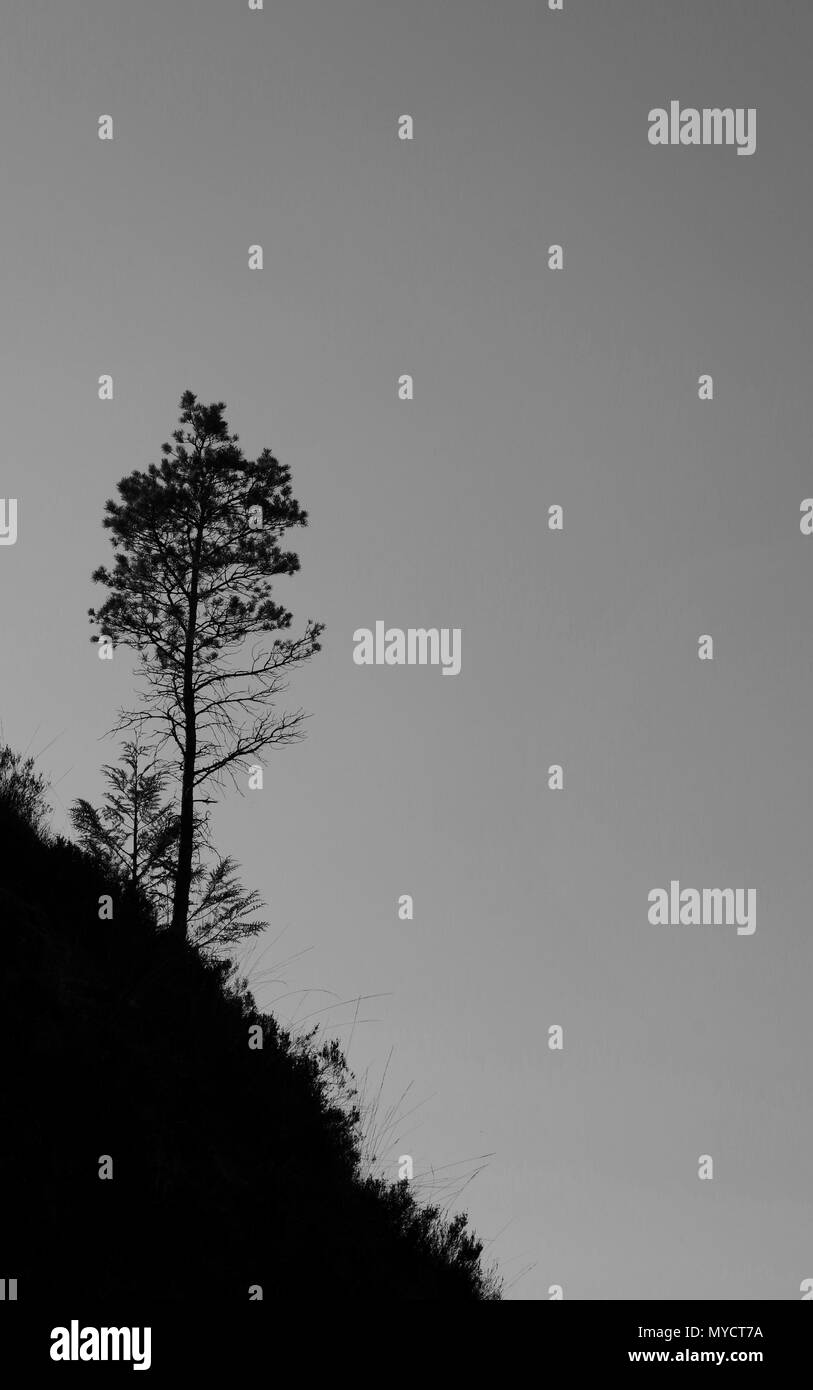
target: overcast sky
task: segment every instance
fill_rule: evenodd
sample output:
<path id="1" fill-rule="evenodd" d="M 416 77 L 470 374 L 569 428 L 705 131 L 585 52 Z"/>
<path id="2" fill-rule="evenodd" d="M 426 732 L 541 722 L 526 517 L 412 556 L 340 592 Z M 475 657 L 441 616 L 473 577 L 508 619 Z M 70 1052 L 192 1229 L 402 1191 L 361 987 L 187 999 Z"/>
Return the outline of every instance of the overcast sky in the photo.
<path id="1" fill-rule="evenodd" d="M 812 338 L 809 60 L 813 15 L 807 0 L 567 0 L 562 14 L 535 0 L 272 0 L 254 14 L 243 0 L 17 0 L 5 14 L 0 59 L 4 438 L 0 495 L 19 499 L 17 544 L 0 550 L 1 732 L 12 745 L 43 752 L 60 829 L 74 797 L 97 797 L 116 742 L 100 741 L 132 688 L 127 653 L 101 663 L 89 641 L 90 572 L 111 555 L 102 512 L 120 477 L 159 458 L 184 388 L 220 400 L 250 457 L 267 445 L 292 467 L 295 493 L 312 518 L 299 546 L 303 571 L 279 587 L 296 618 L 326 621 L 325 646 L 289 692 L 312 713 L 307 742 L 271 756 L 263 792 L 225 798 L 216 818 L 217 839 L 267 901 L 272 924 L 259 970 L 298 956 L 255 987 L 259 1003 L 299 1026 L 313 1011 L 375 1083 L 393 1050 L 384 1096 L 418 1108 L 388 1158 L 463 1176 L 492 1154 L 462 1200 L 509 1282 L 532 1264 L 508 1297 L 543 1301 L 558 1283 L 567 1298 L 794 1298 L 813 1269 L 810 1199 L 812 744 L 810 733 L 813 539 L 800 534 L 800 502 L 813 493 L 809 413 Z M 652 147 L 647 113 L 675 99 L 684 106 L 757 108 L 757 149 Z M 461 628 L 462 669 L 355 666 L 352 633 L 375 624 Z M 649 924 L 647 893 L 676 879 L 684 886 L 756 889 L 757 930 Z M 714 636 L 714 661 L 697 660 L 699 635 Z M 398 401 L 400 374 L 414 375 L 414 401 Z M 397 899 L 414 895 L 414 921 L 398 921 Z M 97 400 L 98 376 L 110 372 L 115 400 Z M 550 505 L 564 506 L 564 531 L 547 530 Z M 547 789 L 552 763 L 564 766 L 564 791 Z M 248 270 L 249 245 L 263 245 L 264 270 Z M 551 243 L 564 246 L 564 270 L 547 268 Z M 414 140 L 398 140 L 398 116 L 413 116 Z M 698 1180 L 699 1155 L 714 1157 L 713 1181 Z M 100 115 L 113 116 L 114 140 L 96 138 Z M 714 400 L 697 399 L 703 373 L 714 375 Z M 563 1051 L 547 1048 L 552 1024 L 564 1028 Z"/>

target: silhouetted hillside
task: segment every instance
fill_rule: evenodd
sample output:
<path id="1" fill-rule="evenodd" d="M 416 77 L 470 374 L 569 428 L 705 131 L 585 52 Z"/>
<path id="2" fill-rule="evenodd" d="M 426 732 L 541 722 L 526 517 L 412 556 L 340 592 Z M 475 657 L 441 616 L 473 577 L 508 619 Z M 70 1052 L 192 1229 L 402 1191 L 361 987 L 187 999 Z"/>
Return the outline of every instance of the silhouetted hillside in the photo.
<path id="1" fill-rule="evenodd" d="M 335 1102 L 343 1072 L 339 1050 L 296 1043 L 256 1006 L 223 965 L 205 961 L 177 937 L 157 930 L 147 909 L 89 857 L 63 840 L 47 842 L 10 807 L 0 805 L 3 869 L 0 884 L 0 1037 L 4 1067 L 0 1169 L 4 1208 L 0 1240 L 4 1275 L 18 1277 L 21 1298 L 39 1301 L 47 1296 L 248 1300 L 250 1286 L 261 1285 L 266 1299 L 484 1299 L 498 1296 L 479 1265 L 480 1248 L 459 1218 L 449 1224 L 413 1201 L 406 1183 L 391 1187 L 359 1177 L 357 1117 L 349 1104 Z M 115 901 L 113 921 L 99 920 L 99 897 L 109 892 Z M 263 1025 L 263 1049 L 249 1049 L 249 1027 Z M 113 1158 L 113 1180 L 99 1179 L 103 1155 Z"/>

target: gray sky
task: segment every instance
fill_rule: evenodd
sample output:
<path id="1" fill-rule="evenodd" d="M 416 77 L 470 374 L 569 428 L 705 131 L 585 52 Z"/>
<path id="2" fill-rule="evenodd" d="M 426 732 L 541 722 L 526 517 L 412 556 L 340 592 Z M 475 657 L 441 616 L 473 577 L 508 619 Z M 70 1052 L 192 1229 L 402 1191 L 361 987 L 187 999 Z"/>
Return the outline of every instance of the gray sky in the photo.
<path id="1" fill-rule="evenodd" d="M 275 935 L 262 965 L 307 951 L 256 994 L 285 1020 L 364 994 L 349 1059 L 376 1079 L 393 1048 L 385 1095 L 423 1102 L 391 1156 L 411 1152 L 418 1171 L 494 1153 L 464 1201 L 508 1279 L 535 1264 L 508 1296 L 543 1300 L 557 1283 L 567 1298 L 796 1298 L 813 1265 L 809 1193 L 812 762 L 809 722 L 813 540 L 799 533 L 799 503 L 813 492 L 808 411 L 812 335 L 809 67 L 813 14 L 806 0 L 569 0 L 557 15 L 540 0 L 278 0 L 253 14 L 242 0 L 17 0 L 5 18 L 0 63 L 5 429 L 0 495 L 19 498 L 19 540 L 0 552 L 3 736 L 41 749 L 63 807 L 100 791 L 99 767 L 117 748 L 99 740 L 132 687 L 126 656 L 100 663 L 89 640 L 90 571 L 110 556 L 100 517 L 119 477 L 158 458 L 184 388 L 228 404 L 227 418 L 250 456 L 269 445 L 289 465 L 312 524 L 301 540 L 302 573 L 280 589 L 297 615 L 326 621 L 325 647 L 289 693 L 313 713 L 306 743 L 272 757 L 264 791 L 223 802 L 217 836 L 268 902 Z M 462 627 L 462 671 L 354 666 L 352 632 L 379 619 L 390 625 Z M 757 107 L 757 149 L 651 147 L 647 113 L 675 99 L 685 106 Z M 647 893 L 675 878 L 685 886 L 757 889 L 757 929 L 649 926 Z M 354 1005 L 318 1016 L 348 1043 Z M 97 377 L 114 374 L 115 401 L 97 401 Z M 415 375 L 415 401 L 397 401 L 400 373 Z M 565 791 L 547 790 L 549 764 L 565 766 Z M 397 920 L 400 893 L 414 894 L 415 921 Z M 565 531 L 547 531 L 550 504 L 565 506 Z M 547 269 L 548 244 L 564 245 L 565 270 Z M 697 637 L 714 636 L 714 662 L 697 661 Z M 714 401 L 698 401 L 698 375 L 714 374 Z M 714 1156 L 714 1181 L 698 1181 L 698 1155 Z M 414 142 L 397 140 L 400 114 L 414 116 Z M 264 271 L 247 270 L 250 244 L 264 245 Z M 99 115 L 113 115 L 114 141 L 97 140 Z M 552 1023 L 566 1030 L 562 1053 L 546 1047 Z"/>

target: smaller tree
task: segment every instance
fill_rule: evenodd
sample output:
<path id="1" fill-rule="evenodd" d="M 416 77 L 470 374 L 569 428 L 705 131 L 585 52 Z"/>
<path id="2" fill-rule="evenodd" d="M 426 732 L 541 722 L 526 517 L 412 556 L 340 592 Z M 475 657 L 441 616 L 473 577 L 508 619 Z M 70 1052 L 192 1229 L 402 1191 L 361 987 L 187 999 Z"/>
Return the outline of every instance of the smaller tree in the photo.
<path id="1" fill-rule="evenodd" d="M 268 922 L 254 917 L 263 907 L 262 899 L 255 890 L 245 890 L 239 879 L 239 864 L 230 856 L 222 857 L 216 854 L 213 863 L 206 865 L 199 850 L 193 868 L 192 887 L 188 923 L 191 940 L 200 949 L 212 950 L 233 944 L 258 934 L 268 926 Z M 168 895 L 167 925 L 170 925 L 172 901 Z"/>
<path id="2" fill-rule="evenodd" d="M 107 765 L 102 769 L 108 787 L 101 808 L 84 799 L 76 800 L 69 815 L 84 851 L 122 871 L 130 883 L 145 893 L 161 926 L 171 925 L 181 819 L 174 801 L 165 797 L 169 774 L 152 753 L 148 755 L 137 738 L 123 745 L 121 766 Z M 254 915 L 263 907 L 259 894 L 245 889 L 239 879 L 239 866 L 231 856 L 221 857 L 210 842 L 208 815 L 197 811 L 195 823 L 195 853 L 193 862 L 189 919 L 190 938 L 198 948 L 212 951 L 259 933 L 269 924 Z"/>
<path id="3" fill-rule="evenodd" d="M 134 887 L 141 887 L 153 901 L 172 869 L 172 850 L 179 834 L 178 817 L 171 804 L 163 800 L 168 776 L 153 757 L 147 758 L 137 738 L 123 745 L 121 766 L 105 765 L 102 770 L 108 787 L 102 806 L 98 809 L 85 799 L 78 799 L 71 808 L 71 820 L 84 850 L 115 865 Z"/>

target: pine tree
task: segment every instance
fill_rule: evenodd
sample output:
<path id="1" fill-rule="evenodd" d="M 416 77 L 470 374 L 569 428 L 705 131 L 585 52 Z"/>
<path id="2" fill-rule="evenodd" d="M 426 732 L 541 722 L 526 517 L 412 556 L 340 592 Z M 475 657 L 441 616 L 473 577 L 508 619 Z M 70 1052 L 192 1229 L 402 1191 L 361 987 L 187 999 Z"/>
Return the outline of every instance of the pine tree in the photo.
<path id="1" fill-rule="evenodd" d="M 299 568 L 298 555 L 282 547 L 288 529 L 307 525 L 307 516 L 292 495 L 290 471 L 266 449 L 253 461 L 244 458 L 237 435 L 229 433 L 222 402 L 203 406 L 190 390 L 181 397 L 180 426 L 162 448 L 163 460 L 118 482 L 119 501 L 107 501 L 104 524 L 112 533 L 114 568 L 99 567 L 92 576 L 110 591 L 101 606 L 88 612 L 97 632 L 137 651 L 142 682 L 140 709 L 120 711 L 118 729 L 143 729 L 157 754 L 171 749 L 170 764 L 180 783 L 179 828 L 172 919 L 173 931 L 187 934 L 195 861 L 198 807 L 213 800 L 213 789 L 270 747 L 302 737 L 303 710 L 279 713 L 273 699 L 287 688 L 287 676 L 318 651 L 323 624 L 308 620 L 301 637 L 288 637 L 293 615 L 273 599 L 271 577 L 294 574 Z M 271 643 L 248 642 L 274 633 Z"/>

